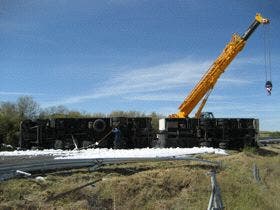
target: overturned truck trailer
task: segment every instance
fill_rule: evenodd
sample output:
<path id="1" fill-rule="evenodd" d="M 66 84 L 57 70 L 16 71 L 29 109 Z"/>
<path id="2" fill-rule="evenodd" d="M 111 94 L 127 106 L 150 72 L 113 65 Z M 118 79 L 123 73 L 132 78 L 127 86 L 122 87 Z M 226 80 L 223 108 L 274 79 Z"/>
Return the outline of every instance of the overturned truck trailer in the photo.
<path id="1" fill-rule="evenodd" d="M 259 120 L 250 118 L 198 118 L 200 119 L 192 118 L 166 118 L 160 120 L 159 124 L 158 145 L 161 147 L 180 147 L 209 146 L 218 148 L 229 149 L 237 149 L 247 147 L 256 146 L 259 134 Z"/>
<path id="2" fill-rule="evenodd" d="M 109 148 L 114 147 L 114 133 L 112 133 L 112 129 L 116 127 L 120 130 L 121 136 L 121 143 L 118 147 L 125 148 L 138 148 L 149 147 L 154 139 L 154 134 L 152 131 L 151 118 L 145 117 L 138 117 L 134 118 L 124 117 L 113 117 L 109 118 L 59 118 L 39 120 L 26 120 L 21 122 L 20 129 L 20 135 L 19 144 L 20 148 L 30 149 L 31 148 L 48 148 L 63 149 L 84 148 L 90 145 L 97 145 L 98 147 Z"/>
<path id="3" fill-rule="evenodd" d="M 259 128 L 259 123 L 257 119 L 243 118 L 202 118 L 198 119 L 194 118 L 167 118 L 159 120 L 159 128 L 158 137 L 157 139 L 151 125 L 151 118 L 144 117 L 140 118 L 114 117 L 110 118 L 59 118 L 40 120 L 26 120 L 21 123 L 20 130 L 20 135 L 19 146 L 26 149 L 35 148 L 48 148 L 63 149 L 84 148 L 93 145 L 104 148 L 114 148 L 114 134 L 111 130 L 116 127 L 121 131 L 121 143 L 118 148 L 128 148 L 163 147 L 185 147 L 204 146 L 229 149 L 238 149 L 247 146 L 255 146 L 258 138 Z"/>

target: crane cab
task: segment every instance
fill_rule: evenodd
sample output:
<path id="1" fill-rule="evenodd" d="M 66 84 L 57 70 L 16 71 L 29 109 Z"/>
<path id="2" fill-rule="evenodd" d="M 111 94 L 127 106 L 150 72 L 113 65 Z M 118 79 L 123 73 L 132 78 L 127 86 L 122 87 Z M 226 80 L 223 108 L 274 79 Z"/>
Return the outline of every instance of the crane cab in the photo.
<path id="1" fill-rule="evenodd" d="M 202 112 L 200 118 L 201 119 L 213 119 L 214 118 L 214 114 L 211 112 Z"/>

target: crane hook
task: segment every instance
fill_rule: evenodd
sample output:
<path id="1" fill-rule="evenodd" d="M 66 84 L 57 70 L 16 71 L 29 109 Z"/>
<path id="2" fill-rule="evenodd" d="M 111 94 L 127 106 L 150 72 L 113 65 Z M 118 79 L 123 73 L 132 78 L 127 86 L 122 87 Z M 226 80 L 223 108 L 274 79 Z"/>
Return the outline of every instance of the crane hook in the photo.
<path id="1" fill-rule="evenodd" d="M 270 81 L 266 81 L 265 87 L 267 91 L 268 95 L 271 95 L 272 87 L 272 82 Z"/>

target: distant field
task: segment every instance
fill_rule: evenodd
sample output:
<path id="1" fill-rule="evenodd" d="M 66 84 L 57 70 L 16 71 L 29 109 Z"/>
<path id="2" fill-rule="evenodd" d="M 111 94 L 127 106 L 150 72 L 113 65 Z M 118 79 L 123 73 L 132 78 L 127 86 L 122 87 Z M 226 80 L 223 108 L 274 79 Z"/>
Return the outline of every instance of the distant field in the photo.
<path id="1" fill-rule="evenodd" d="M 209 199 L 211 192 L 210 177 L 205 174 L 213 167 L 208 164 L 189 161 L 170 161 L 166 162 L 147 162 L 105 166 L 94 172 L 90 172 L 85 169 L 72 171 L 56 172 L 45 174 L 46 182 L 38 184 L 33 180 L 23 179 L 19 179 L 7 181 L 0 184 L 0 209 L 53 209 L 58 207 L 62 207 L 66 209 L 108 209 L 207 209 Z M 250 210 L 263 209 L 280 209 L 280 154 L 280 145 L 274 145 L 259 149 L 246 149 L 241 153 L 229 151 L 230 155 L 226 156 L 214 155 L 202 155 L 200 158 L 217 161 L 221 161 L 221 167 L 217 172 L 217 178 L 221 189 L 223 201 L 226 209 Z M 60 197 L 55 198 L 56 195 L 100 178 L 103 180 L 98 182 L 93 186 L 88 186 Z M 253 178 L 252 169 L 254 163 L 260 168 L 261 183 L 257 183 Z"/>
<path id="2" fill-rule="evenodd" d="M 280 138 L 280 132 L 278 131 L 274 132 L 268 131 L 260 131 L 260 139 L 275 138 Z"/>

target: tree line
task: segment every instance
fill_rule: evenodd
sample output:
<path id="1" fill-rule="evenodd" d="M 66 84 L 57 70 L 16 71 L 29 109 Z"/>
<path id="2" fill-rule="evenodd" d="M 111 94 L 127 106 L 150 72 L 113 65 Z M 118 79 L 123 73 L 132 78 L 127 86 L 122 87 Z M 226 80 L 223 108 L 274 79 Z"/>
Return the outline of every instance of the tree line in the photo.
<path id="1" fill-rule="evenodd" d="M 109 114 L 99 113 L 90 113 L 72 110 L 70 110 L 66 107 L 61 105 L 59 106 L 54 106 L 46 108 L 42 108 L 31 96 L 21 96 L 14 102 L 0 102 L 0 145 L 2 143 L 14 146 L 14 147 L 18 146 L 20 122 L 27 119 L 32 119 L 30 120 L 38 119 L 61 118 L 73 118 L 96 117 L 152 117 L 152 125 L 154 129 L 158 130 L 158 120 L 164 117 L 154 112 L 147 114 L 142 112 L 134 111 L 113 111 Z"/>

